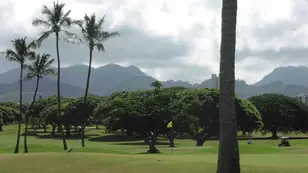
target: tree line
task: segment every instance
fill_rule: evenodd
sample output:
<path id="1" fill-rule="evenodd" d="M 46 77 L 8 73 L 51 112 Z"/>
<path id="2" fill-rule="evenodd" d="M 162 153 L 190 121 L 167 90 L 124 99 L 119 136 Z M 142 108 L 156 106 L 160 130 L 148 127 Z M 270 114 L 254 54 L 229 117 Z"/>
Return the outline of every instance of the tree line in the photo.
<path id="1" fill-rule="evenodd" d="M 54 2 L 52 7 L 43 6 L 41 12 L 44 18 L 37 18 L 33 19 L 32 23 L 34 27 L 42 26 L 46 28 L 38 38 L 30 42 L 27 41 L 27 37 L 19 38 L 12 40 L 13 49 L 8 49 L 2 52 L 7 60 L 17 62 L 20 66 L 20 91 L 19 114 L 16 118 L 18 125 L 18 129 L 16 145 L 14 153 L 19 153 L 19 148 L 22 116 L 25 115 L 25 122 L 26 126 L 24 134 L 24 152 L 28 153 L 27 140 L 27 130 L 29 117 L 29 112 L 32 112 L 32 107 L 35 102 L 40 80 L 43 76 L 50 75 L 57 75 L 57 116 L 61 116 L 60 78 L 61 74 L 60 68 L 61 68 L 59 48 L 59 40 L 61 39 L 71 43 L 81 43 L 87 46 L 89 50 L 89 66 L 85 92 L 83 99 L 84 104 L 87 103 L 89 84 L 91 73 L 91 67 L 94 49 L 105 52 L 104 42 L 113 37 L 121 35 L 117 32 L 109 32 L 104 30 L 105 16 L 101 18 L 96 17 L 95 13 L 89 16 L 86 13 L 83 20 L 75 20 L 70 17 L 71 10 L 65 11 L 64 8 L 66 3 Z M 52 35 L 55 35 L 56 39 L 57 67 L 57 73 L 51 67 L 54 61 L 54 59 L 50 57 L 50 54 L 44 53 L 39 53 L 35 50 L 40 47 L 43 41 Z M 36 78 L 36 88 L 34 92 L 33 100 L 28 109 L 24 110 L 22 100 L 22 92 L 23 80 L 28 80 Z M 57 125 L 59 126 L 62 138 L 64 150 L 67 150 L 67 144 L 62 129 L 62 125 Z M 80 28 L 80 33 L 73 33 L 69 30 L 72 26 L 76 26 Z M 27 69 L 28 73 L 24 76 L 23 69 Z M 82 138 L 82 147 L 85 146 L 83 136 Z M 84 126 L 82 126 L 82 134 L 84 134 Z M 60 34 L 64 34 L 66 37 L 60 37 Z"/>
<path id="2" fill-rule="evenodd" d="M 55 136 L 57 132 L 61 134 L 61 128 L 63 124 L 65 137 L 70 137 L 72 133 L 76 133 L 83 139 L 85 126 L 104 125 L 106 132 L 113 132 L 120 131 L 127 135 L 137 137 L 146 141 L 149 145 L 149 152 L 155 152 L 159 151 L 155 147 L 156 140 L 158 136 L 164 136 L 168 138 L 170 143 L 170 147 L 174 146 L 174 139 L 171 135 L 175 137 L 184 137 L 196 140 L 196 146 L 202 146 L 206 140 L 213 138 L 219 138 L 220 133 L 219 128 L 219 89 L 188 89 L 180 87 L 162 88 L 161 83 L 157 81 L 152 84 L 153 90 L 127 92 L 129 91 L 116 92 L 107 97 L 102 97 L 93 95 L 89 95 L 85 105 L 83 97 L 77 98 L 61 98 L 61 116 L 57 115 L 57 97 L 53 96 L 43 99 L 37 100 L 32 106 L 32 110 L 28 112 L 29 120 L 29 124 L 36 128 L 42 128 L 47 132 L 47 126 L 51 127 L 50 136 Z M 237 124 L 237 131 L 246 134 L 250 134 L 254 132 L 271 133 L 273 138 L 277 138 L 277 133 L 301 132 L 305 133 L 308 132 L 308 110 L 307 106 L 294 98 L 278 94 L 262 94 L 264 95 L 254 96 L 246 100 L 235 97 L 236 116 Z M 12 123 L 18 116 L 18 104 L 10 102 L 4 102 L 0 104 L 0 112 L 4 114 L 3 122 L 7 124 Z M 172 131 L 166 126 L 169 122 L 173 123 Z M 31 105 L 23 105 L 25 110 Z"/>

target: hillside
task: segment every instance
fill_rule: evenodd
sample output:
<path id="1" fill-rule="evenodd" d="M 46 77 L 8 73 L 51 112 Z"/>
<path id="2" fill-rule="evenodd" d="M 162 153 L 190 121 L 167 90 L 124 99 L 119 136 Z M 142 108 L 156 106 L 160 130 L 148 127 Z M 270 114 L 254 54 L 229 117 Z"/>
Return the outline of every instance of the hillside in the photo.
<path id="1" fill-rule="evenodd" d="M 308 67 L 299 67 L 289 66 L 287 67 L 280 67 L 273 70 L 273 72 L 267 75 L 261 80 L 255 84 L 249 85 L 243 80 L 236 81 L 236 91 L 237 95 L 243 98 L 247 98 L 251 96 L 266 93 L 278 93 L 293 96 L 303 93 L 304 94 L 308 94 L 308 79 L 305 74 L 308 74 Z M 157 79 L 147 75 L 135 66 L 124 67 L 116 64 L 109 64 L 98 68 L 92 68 L 89 92 L 98 95 L 109 95 L 114 92 L 127 90 L 128 91 L 151 89 L 150 84 Z M 65 96 L 77 97 L 83 95 L 84 91 L 88 68 L 86 65 L 75 65 L 62 68 L 61 73 L 61 93 Z M 1 74 L 0 75 L 0 101 L 11 100 L 18 101 L 18 97 L 19 85 L 18 81 L 19 75 L 19 69 L 14 69 Z M 44 97 L 56 94 L 56 76 L 45 76 L 40 82 L 39 92 Z M 208 79 L 199 84 L 191 84 L 185 81 L 176 81 L 172 80 L 162 81 L 163 87 L 172 87 L 179 86 L 189 88 L 212 88 L 212 79 Z M 24 92 L 25 100 L 31 100 L 35 85 L 34 81 L 26 81 L 24 84 Z"/>
<path id="2" fill-rule="evenodd" d="M 292 85 L 302 85 L 308 87 L 308 68 L 304 66 L 288 66 L 284 67 L 280 67 L 276 68 L 269 74 L 265 76 L 264 77 L 263 79 L 253 84 L 259 86 L 269 84 L 273 82 L 279 81 L 285 83 L 283 84 Z"/>

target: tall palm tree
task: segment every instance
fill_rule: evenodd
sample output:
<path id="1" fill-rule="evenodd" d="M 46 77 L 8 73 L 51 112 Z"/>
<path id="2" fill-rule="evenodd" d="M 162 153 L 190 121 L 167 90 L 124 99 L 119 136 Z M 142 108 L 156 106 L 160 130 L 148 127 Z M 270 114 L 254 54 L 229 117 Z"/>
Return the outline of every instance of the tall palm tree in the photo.
<path id="1" fill-rule="evenodd" d="M 73 35 L 73 39 L 68 39 L 69 42 L 74 43 L 82 43 L 86 45 L 89 49 L 89 63 L 87 80 L 84 98 L 84 102 L 86 105 L 88 93 L 90 80 L 91 72 L 92 56 L 94 48 L 95 48 L 99 51 L 101 51 L 105 52 L 104 44 L 103 43 L 109 39 L 116 36 L 120 36 L 121 35 L 117 32 L 110 32 L 104 31 L 104 28 L 105 16 L 98 20 L 96 20 L 96 16 L 94 12 L 90 17 L 86 14 L 85 14 L 83 22 L 79 24 L 81 31 L 81 37 L 76 36 L 78 35 Z M 82 147 L 84 147 L 85 146 L 84 141 L 84 129 L 85 127 L 83 125 L 82 130 Z"/>
<path id="2" fill-rule="evenodd" d="M 240 167 L 239 152 L 237 134 L 236 116 L 235 107 L 235 60 L 236 38 L 237 7 L 237 0 L 223 0 L 222 7 L 222 13 L 221 40 L 220 57 L 221 55 L 220 66 L 220 105 L 219 109 L 220 119 L 220 139 L 218 160 L 217 173 L 240 173 Z"/>
<path id="3" fill-rule="evenodd" d="M 27 139 L 28 121 L 30 117 L 28 116 L 33 106 L 34 102 L 35 102 L 39 84 L 39 80 L 43 78 L 43 76 L 50 75 L 54 75 L 56 74 L 54 70 L 51 66 L 51 65 L 54 61 L 54 59 L 50 59 L 50 55 L 48 54 L 41 54 L 43 55 L 38 54 L 37 56 L 36 54 L 36 59 L 33 61 L 31 65 L 25 65 L 26 69 L 27 67 L 28 72 L 25 77 L 26 80 L 30 80 L 34 78 L 36 78 L 36 86 L 32 101 L 25 115 L 26 124 L 25 128 L 24 139 L 24 152 L 28 154 Z"/>
<path id="4" fill-rule="evenodd" d="M 30 60 L 35 58 L 35 52 L 33 51 L 36 47 L 35 43 L 33 42 L 32 42 L 28 44 L 26 41 L 26 36 L 25 38 L 21 38 L 13 40 L 12 41 L 12 42 L 14 49 L 7 49 L 4 53 L 7 60 L 19 63 L 20 67 L 20 81 L 19 79 L 20 85 L 20 114 L 18 118 L 17 117 L 18 123 L 18 129 L 17 136 L 17 140 L 15 148 L 14 153 L 19 153 L 19 146 L 20 138 L 21 124 L 23 111 L 22 100 L 22 88 L 23 74 L 24 64 L 27 59 L 31 59 Z"/>
<path id="5" fill-rule="evenodd" d="M 76 21 L 71 19 L 69 16 L 71 12 L 71 10 L 70 10 L 66 12 L 64 11 L 65 3 L 61 3 L 53 1 L 53 7 L 49 8 L 45 5 L 44 4 L 41 13 L 43 14 L 44 18 L 45 19 L 36 19 L 32 21 L 33 26 L 44 26 L 48 28 L 48 30 L 43 32 L 39 38 L 37 40 L 37 44 L 39 45 L 41 44 L 43 40 L 47 39 L 50 35 L 55 34 L 56 38 L 56 48 L 58 65 L 57 78 L 57 88 L 58 108 L 58 116 L 62 115 L 61 114 L 60 105 L 61 104 L 60 97 L 60 65 L 59 44 L 59 36 L 60 32 L 70 35 L 73 34 L 66 30 L 64 30 L 69 28 L 74 24 L 79 24 L 80 22 L 81 21 Z M 67 146 L 66 142 L 62 128 L 62 124 L 60 123 L 59 125 L 63 142 L 64 150 L 67 150 Z"/>

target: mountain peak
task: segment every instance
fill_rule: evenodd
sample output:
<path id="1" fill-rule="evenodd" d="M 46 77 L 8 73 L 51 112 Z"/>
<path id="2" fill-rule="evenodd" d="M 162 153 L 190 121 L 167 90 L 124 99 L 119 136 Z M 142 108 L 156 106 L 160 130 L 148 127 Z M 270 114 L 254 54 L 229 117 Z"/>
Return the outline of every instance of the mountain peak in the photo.
<path id="1" fill-rule="evenodd" d="M 289 85 L 301 85 L 308 86 L 308 75 L 307 77 L 308 72 L 308 68 L 304 66 L 283 66 L 275 68 L 271 73 L 263 77 L 263 79 L 254 84 L 259 86 L 269 84 L 276 81 L 279 81 Z"/>

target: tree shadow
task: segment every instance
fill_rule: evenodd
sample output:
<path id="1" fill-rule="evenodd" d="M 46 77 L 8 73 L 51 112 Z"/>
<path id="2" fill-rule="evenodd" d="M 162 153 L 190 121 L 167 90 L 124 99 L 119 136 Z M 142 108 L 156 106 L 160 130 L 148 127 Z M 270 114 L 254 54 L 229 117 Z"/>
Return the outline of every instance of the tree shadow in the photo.
<path id="1" fill-rule="evenodd" d="M 57 133 L 53 135 L 51 135 L 51 134 L 47 132 L 48 133 L 41 132 L 37 132 L 29 131 L 31 132 L 27 132 L 27 136 L 33 136 L 37 138 L 35 139 L 51 139 L 60 140 L 60 139 L 62 140 L 61 134 Z M 81 135 L 80 135 L 76 133 L 77 134 L 72 134 L 69 136 L 65 136 L 66 139 L 75 140 L 79 140 L 81 139 Z M 90 137 L 87 135 L 85 135 L 84 139 L 88 139 Z M 21 136 L 24 136 L 24 133 L 22 133 Z M 46 134 L 44 135 L 41 134 Z"/>
<path id="2" fill-rule="evenodd" d="M 142 137 L 130 136 L 122 135 L 112 134 L 114 135 L 109 135 L 96 137 L 94 138 L 90 138 L 89 141 L 102 142 L 117 142 L 132 141 L 136 141 L 143 140 L 143 138 Z"/>
<path id="3" fill-rule="evenodd" d="M 148 145 L 148 143 L 144 142 L 125 142 L 127 143 L 124 142 L 122 143 L 115 143 L 115 145 L 141 145 L 139 146 L 144 145 Z M 155 146 L 156 145 L 169 145 L 169 142 L 156 142 Z"/>

